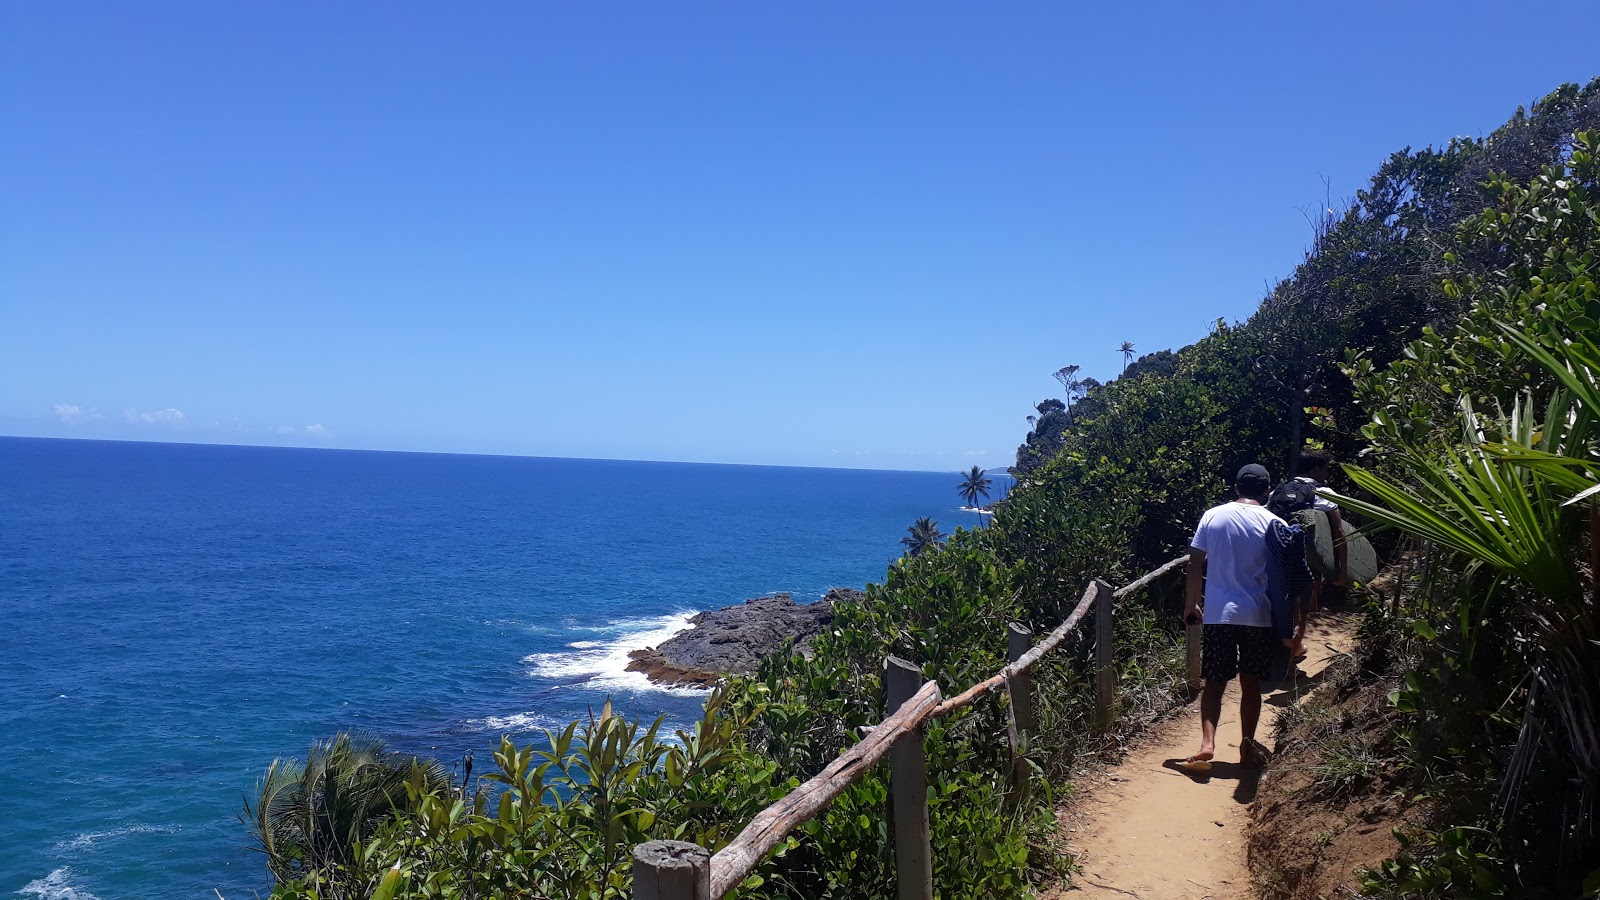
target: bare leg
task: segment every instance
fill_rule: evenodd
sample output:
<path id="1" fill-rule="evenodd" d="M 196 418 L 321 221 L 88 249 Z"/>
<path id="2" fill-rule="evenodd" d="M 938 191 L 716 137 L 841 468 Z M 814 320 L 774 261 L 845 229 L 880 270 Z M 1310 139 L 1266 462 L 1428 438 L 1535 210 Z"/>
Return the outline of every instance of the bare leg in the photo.
<path id="1" fill-rule="evenodd" d="M 1253 675 L 1240 673 L 1239 678 L 1241 694 L 1240 701 L 1240 714 L 1242 741 L 1254 740 L 1260 716 L 1262 703 L 1259 679 Z"/>
<path id="2" fill-rule="evenodd" d="M 1202 743 L 1198 757 L 1209 759 L 1214 756 L 1217 727 L 1220 719 L 1222 698 L 1227 682 L 1214 680 L 1207 680 L 1202 691 L 1200 708 L 1201 716 Z"/>

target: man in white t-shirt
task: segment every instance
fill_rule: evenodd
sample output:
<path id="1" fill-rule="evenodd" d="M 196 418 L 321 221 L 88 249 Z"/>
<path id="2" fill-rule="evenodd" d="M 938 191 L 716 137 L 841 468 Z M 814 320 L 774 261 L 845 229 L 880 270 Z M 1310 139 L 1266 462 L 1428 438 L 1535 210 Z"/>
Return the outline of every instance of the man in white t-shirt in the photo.
<path id="1" fill-rule="evenodd" d="M 1253 463 L 1240 469 L 1235 480 L 1236 500 L 1206 510 L 1192 540 L 1187 571 L 1185 620 L 1188 624 L 1203 623 L 1201 721 L 1202 740 L 1200 750 L 1181 765 L 1187 772 L 1208 772 L 1213 758 L 1222 699 L 1227 683 L 1237 675 L 1240 681 L 1241 765 L 1255 768 L 1265 761 L 1265 751 L 1254 739 L 1261 708 L 1260 681 L 1269 675 L 1275 639 L 1268 590 L 1269 549 L 1266 533 L 1277 518 L 1264 507 L 1272 481 L 1265 467 Z"/>

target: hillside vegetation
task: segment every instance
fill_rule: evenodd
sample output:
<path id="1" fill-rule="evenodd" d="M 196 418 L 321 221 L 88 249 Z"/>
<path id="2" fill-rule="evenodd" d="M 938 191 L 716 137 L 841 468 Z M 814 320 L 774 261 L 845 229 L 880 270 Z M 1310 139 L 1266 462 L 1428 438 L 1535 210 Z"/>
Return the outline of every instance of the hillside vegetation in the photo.
<path id="1" fill-rule="evenodd" d="M 818 770 L 883 716 L 882 661 L 891 653 L 917 663 L 951 693 L 1003 666 L 1006 623 L 1053 628 L 1093 576 L 1122 584 L 1184 549 L 1201 510 L 1224 498 L 1227 477 L 1248 461 L 1282 469 L 1297 442 L 1311 437 L 1361 469 L 1351 474 L 1360 512 L 1430 545 L 1422 586 L 1384 611 L 1385 652 L 1371 666 L 1401 679 L 1391 713 L 1403 723 L 1405 761 L 1421 771 L 1412 789 L 1433 793 L 1435 816 L 1394 863 L 1371 875 L 1372 892 L 1436 897 L 1431 885 L 1467 878 L 1514 896 L 1570 895 L 1599 862 L 1594 857 L 1596 653 L 1592 569 L 1594 496 L 1563 506 L 1594 476 L 1595 354 L 1600 207 L 1590 132 L 1600 127 L 1600 81 L 1562 87 L 1487 136 L 1393 154 L 1343 211 L 1320 219 L 1308 255 L 1243 324 L 1220 322 L 1195 345 L 1138 359 L 1118 378 L 1045 405 L 1018 456 L 1019 483 L 986 526 L 903 558 L 857 604 L 840 604 L 833 629 L 815 639 L 810 658 L 776 656 L 712 694 L 696 731 L 675 736 L 604 713 L 527 748 L 503 744 L 489 776 L 447 789 L 418 773 L 393 817 L 365 829 L 349 853 L 327 854 L 322 824 L 363 782 L 334 776 L 295 792 L 296 809 L 254 809 L 250 818 L 269 834 L 275 897 L 627 897 L 632 844 L 673 837 L 719 849 L 760 809 Z M 1054 806 L 1076 761 L 1117 743 L 1094 726 L 1085 646 L 1060 652 L 1038 672 L 1040 735 L 1026 753 L 1038 787 L 1025 798 L 1012 792 L 1004 710 L 994 701 L 930 723 L 927 734 L 936 888 L 943 898 L 1027 896 L 1041 880 L 1068 876 L 1050 843 Z M 736 892 L 739 897 L 893 897 L 885 771 L 872 771 L 794 837 Z M 1175 599 L 1159 588 L 1118 607 L 1121 722 L 1128 728 L 1178 695 L 1182 673 Z M 1459 540 L 1421 510 L 1452 489 L 1461 501 L 1446 515 Z M 1495 822 L 1514 823 L 1525 840 L 1496 837 Z"/>

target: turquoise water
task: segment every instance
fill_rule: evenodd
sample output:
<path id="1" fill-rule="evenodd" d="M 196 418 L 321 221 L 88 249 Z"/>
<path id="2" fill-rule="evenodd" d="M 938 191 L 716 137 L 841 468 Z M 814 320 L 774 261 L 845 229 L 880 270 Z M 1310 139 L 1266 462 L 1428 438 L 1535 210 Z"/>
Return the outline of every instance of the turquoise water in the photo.
<path id="1" fill-rule="evenodd" d="M 974 518 L 958 511 L 957 475 L 941 474 L 0 438 L 0 736 L 0 896 L 71 898 L 251 897 L 270 883 L 237 817 L 244 797 L 273 756 L 303 756 L 309 742 L 340 729 L 365 729 L 400 749 L 452 759 L 473 748 L 481 762 L 502 732 L 530 742 L 542 727 L 568 721 L 611 697 L 624 714 L 686 722 L 698 715 L 699 693 L 657 689 L 624 668 L 627 650 L 663 640 L 695 612 L 781 589 L 803 599 L 881 579 L 909 522 L 932 514 L 947 531 Z"/>

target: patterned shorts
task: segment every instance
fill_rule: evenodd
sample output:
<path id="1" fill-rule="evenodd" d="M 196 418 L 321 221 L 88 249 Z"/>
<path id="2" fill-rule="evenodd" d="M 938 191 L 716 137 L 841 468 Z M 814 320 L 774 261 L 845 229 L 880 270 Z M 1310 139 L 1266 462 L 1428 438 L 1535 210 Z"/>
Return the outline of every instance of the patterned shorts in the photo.
<path id="1" fill-rule="evenodd" d="M 1202 632 L 1202 677 L 1208 681 L 1230 681 L 1241 672 L 1262 679 L 1269 679 L 1275 640 L 1273 628 L 1228 624 L 1204 624 Z"/>

